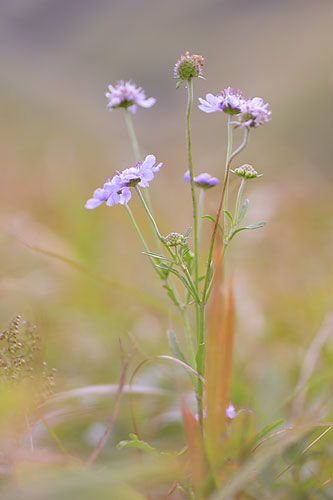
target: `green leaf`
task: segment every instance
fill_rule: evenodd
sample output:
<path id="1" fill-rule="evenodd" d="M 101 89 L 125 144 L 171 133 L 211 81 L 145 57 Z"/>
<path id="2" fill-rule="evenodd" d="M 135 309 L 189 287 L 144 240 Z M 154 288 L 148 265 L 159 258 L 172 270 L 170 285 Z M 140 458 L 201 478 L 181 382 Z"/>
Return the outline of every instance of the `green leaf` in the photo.
<path id="1" fill-rule="evenodd" d="M 183 80 L 179 80 L 176 85 L 176 89 L 179 89 L 183 82 Z"/>
<path id="2" fill-rule="evenodd" d="M 152 257 L 158 260 L 163 260 L 167 261 L 171 263 L 173 263 L 174 262 L 170 259 L 162 255 L 156 254 L 149 252 L 142 252 L 142 254 Z"/>
<path id="3" fill-rule="evenodd" d="M 180 305 L 174 292 L 173 289 L 166 284 L 162 286 L 164 287 L 163 288 L 167 290 L 167 293 L 169 297 L 172 301 L 177 307 Z"/>
<path id="4" fill-rule="evenodd" d="M 176 358 L 182 361 L 187 364 L 189 364 L 186 359 L 183 353 L 182 352 L 178 342 L 178 340 L 174 331 L 169 329 L 170 330 L 167 330 L 168 341 L 170 349 Z"/>
<path id="5" fill-rule="evenodd" d="M 227 210 L 224 210 L 224 212 L 230 219 L 233 226 L 234 221 L 233 223 L 233 218 L 231 213 Z"/>
<path id="6" fill-rule="evenodd" d="M 192 230 L 192 227 L 189 227 L 184 235 L 184 238 L 187 238 Z"/>
<path id="7" fill-rule="evenodd" d="M 212 216 L 208 215 L 204 215 L 203 217 L 202 215 L 202 218 L 211 220 L 215 224 L 216 221 L 215 220 Z M 222 235 L 224 236 L 223 230 L 220 224 L 218 224 L 218 228 L 220 229 Z"/>
<path id="8" fill-rule="evenodd" d="M 229 237 L 228 239 L 229 243 L 237 233 L 244 230 L 251 230 L 256 229 L 262 227 L 267 223 L 265 222 L 260 222 L 255 224 L 246 226 L 246 227 L 239 228 L 233 231 Z"/>
<path id="9" fill-rule="evenodd" d="M 130 448 L 135 448 L 154 456 L 161 456 L 174 457 L 183 455 L 186 452 L 187 448 L 186 446 L 180 450 L 176 452 L 160 452 L 154 448 L 146 442 L 142 440 L 138 439 L 137 435 L 133 433 L 129 434 L 130 440 L 126 440 L 122 441 L 117 445 L 117 449 Z"/>
<path id="10" fill-rule="evenodd" d="M 257 442 L 259 441 L 271 431 L 283 423 L 284 423 L 284 420 L 282 419 L 266 426 L 255 436 L 254 441 Z"/>
<path id="11" fill-rule="evenodd" d="M 134 434 L 129 434 L 130 440 L 125 440 L 120 442 L 117 446 L 118 449 L 129 448 L 136 448 L 155 456 L 160 454 L 156 449 L 152 447 L 146 442 L 142 440 L 139 440 L 137 436 Z"/>
<path id="12" fill-rule="evenodd" d="M 246 198 L 242 206 L 237 222 L 237 224 L 241 222 L 245 216 L 249 205 L 249 200 L 247 199 Z"/>
<path id="13" fill-rule="evenodd" d="M 157 263 L 157 267 L 172 273 L 178 277 L 189 291 L 193 297 L 195 297 L 195 293 L 191 286 L 185 278 L 176 270 L 171 267 L 168 266 L 163 264 L 159 265 Z"/>

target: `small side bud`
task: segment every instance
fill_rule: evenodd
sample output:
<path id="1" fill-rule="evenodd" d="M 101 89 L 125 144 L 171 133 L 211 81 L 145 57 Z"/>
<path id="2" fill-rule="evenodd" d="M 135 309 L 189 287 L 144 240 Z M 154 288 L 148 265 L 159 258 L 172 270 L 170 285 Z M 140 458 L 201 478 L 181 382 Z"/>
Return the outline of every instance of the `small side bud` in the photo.
<path id="1" fill-rule="evenodd" d="M 177 246 L 182 246 L 186 244 L 186 238 L 182 234 L 174 232 L 172 232 L 165 237 L 165 242 L 166 246 L 172 247 Z"/>
<path id="2" fill-rule="evenodd" d="M 247 164 L 245 164 L 233 170 L 231 170 L 231 172 L 237 175 L 246 179 L 251 179 L 260 177 L 264 174 L 260 174 L 252 167 L 254 166 Z"/>
<path id="3" fill-rule="evenodd" d="M 204 58 L 199 55 L 192 55 L 187 51 L 185 55 L 180 57 L 176 64 L 174 68 L 174 77 L 182 82 L 182 81 L 187 80 L 187 81 L 195 77 L 202 77 L 202 68 L 204 64 Z M 180 85 L 178 83 L 178 88 Z"/>

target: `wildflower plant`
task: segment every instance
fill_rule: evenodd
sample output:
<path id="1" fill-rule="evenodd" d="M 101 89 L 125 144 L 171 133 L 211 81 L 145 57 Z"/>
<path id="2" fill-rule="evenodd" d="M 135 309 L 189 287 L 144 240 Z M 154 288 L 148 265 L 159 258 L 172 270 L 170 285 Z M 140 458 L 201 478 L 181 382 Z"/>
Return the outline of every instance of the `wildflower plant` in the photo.
<path id="1" fill-rule="evenodd" d="M 161 234 L 151 206 L 147 188 L 162 166 L 152 153 L 142 159 L 130 112 L 134 113 L 139 105 L 147 109 L 157 101 L 153 98 L 146 99 L 144 91 L 130 81 L 120 81 L 114 86 L 109 86 L 109 92 L 105 95 L 109 100 L 108 107 L 112 110 L 118 108 L 124 112 L 130 138 L 132 143 L 136 164 L 117 172 L 111 179 L 107 179 L 102 187 L 96 189 L 85 205 L 87 209 L 95 209 L 104 202 L 110 207 L 118 203 L 124 206 L 145 252 L 172 301 L 183 319 L 187 348 L 186 355 L 181 351 L 180 344 L 174 335 L 170 344 L 174 356 L 183 362 L 193 376 L 197 403 L 197 418 L 202 429 L 204 425 L 204 392 L 206 332 L 207 324 L 206 309 L 211 294 L 214 274 L 213 256 L 218 233 L 222 236 L 223 250 L 219 258 L 222 259 L 229 244 L 235 235 L 242 230 L 260 228 L 263 222 L 248 226 L 241 227 L 241 223 L 245 216 L 249 201 L 242 198 L 246 180 L 260 177 L 253 168 L 247 165 L 235 168 L 232 172 L 241 177 L 239 189 L 234 210 L 229 205 L 228 189 L 231 166 L 237 156 L 246 146 L 250 130 L 258 127 L 269 121 L 271 113 L 261 98 L 247 99 L 238 89 L 235 93 L 230 86 L 216 95 L 207 94 L 205 99 L 199 98 L 199 109 L 207 113 L 219 111 L 226 115 L 228 142 L 224 172 L 219 173 L 221 181 L 220 200 L 215 216 L 204 216 L 204 193 L 219 184 L 219 179 L 207 173 L 197 173 L 193 164 L 190 125 L 191 113 L 193 106 L 193 91 L 194 81 L 202 77 L 204 57 L 187 53 L 180 57 L 174 68 L 174 77 L 178 80 L 177 88 L 184 83 L 187 89 L 187 104 L 185 122 L 188 165 L 183 179 L 190 185 L 192 202 L 193 224 L 185 233 L 173 232 L 165 236 Z M 156 240 L 156 248 L 152 249 L 148 246 L 129 206 L 130 198 L 135 191 L 149 220 Z M 199 252 L 201 221 L 206 217 L 214 222 L 206 257 L 206 265 L 204 269 L 199 268 Z M 233 149 L 233 131 L 239 127 L 244 130 L 241 144 Z M 225 418 L 234 414 L 230 409 L 232 405 L 227 397 L 224 410 Z M 173 280 L 178 280 L 184 287 L 184 295 L 180 294 Z M 193 230 L 193 249 L 189 244 L 189 235 Z M 191 324 L 191 309 L 195 309 L 194 324 Z M 198 201 L 197 188 L 201 189 Z M 220 224 L 221 215 L 224 221 Z"/>
<path id="2" fill-rule="evenodd" d="M 107 96 L 110 110 L 118 108 L 124 114 L 134 154 L 135 164 L 118 171 L 100 187 L 95 190 L 92 197 L 86 203 L 86 208 L 95 209 L 105 202 L 108 207 L 120 203 L 125 209 L 146 255 L 182 320 L 187 352 L 182 350 L 178 332 L 168 331 L 168 340 L 172 356 L 157 356 L 181 364 L 190 374 L 196 398 L 196 410 L 194 415 L 183 402 L 182 409 L 184 431 L 192 480 L 177 483 L 189 498 L 204 498 L 218 488 L 229 475 L 228 457 L 232 456 L 235 437 L 228 429 L 251 417 L 251 409 L 236 409 L 231 401 L 230 392 L 234 330 L 234 308 L 232 286 L 230 280 L 221 288 L 225 255 L 234 237 L 242 231 L 260 228 L 266 223 L 262 221 L 243 226 L 250 200 L 243 198 L 247 182 L 259 179 L 263 175 L 249 164 L 240 165 L 236 163 L 237 156 L 246 148 L 250 134 L 271 120 L 271 112 L 261 97 L 246 98 L 240 90 L 234 91 L 230 85 L 216 94 L 208 93 L 205 98 L 199 98 L 198 108 L 206 114 L 221 112 L 221 129 L 226 124 L 227 148 L 223 171 L 216 169 L 216 176 L 198 171 L 192 157 L 191 114 L 194 103 L 193 91 L 195 81 L 203 77 L 204 57 L 187 52 L 175 63 L 174 72 L 178 89 L 183 83 L 187 91 L 187 103 L 185 117 L 185 131 L 187 155 L 187 165 L 183 177 L 190 190 L 192 206 L 192 224 L 183 234 L 177 227 L 165 236 L 161 232 L 152 207 L 147 189 L 163 165 L 152 153 L 143 158 L 140 151 L 132 119 L 132 115 L 138 107 L 149 108 L 157 101 L 153 98 L 146 99 L 144 91 L 130 81 L 121 81 L 110 87 Z M 132 195 L 137 196 L 145 212 L 155 238 L 154 249 L 148 245 L 129 205 Z M 137 432 L 130 435 L 131 440 L 120 443 L 119 447 L 134 447 L 155 455 L 157 451 L 141 440 Z M 205 196 L 209 196 L 212 189 L 219 190 L 219 201 L 214 214 L 205 215 Z M 229 184 L 231 172 L 238 181 L 238 192 L 232 204 L 229 195 Z M 211 232 L 207 247 L 201 239 L 201 227 L 203 223 L 210 224 Z M 249 450 L 254 442 L 278 424 L 272 424 L 269 429 L 244 444 L 244 449 Z M 141 362 L 134 372 L 133 377 L 145 362 Z M 238 426 L 238 436 L 242 434 Z M 286 439 L 285 446 L 291 444 Z M 228 495 L 222 498 L 234 498 Z"/>

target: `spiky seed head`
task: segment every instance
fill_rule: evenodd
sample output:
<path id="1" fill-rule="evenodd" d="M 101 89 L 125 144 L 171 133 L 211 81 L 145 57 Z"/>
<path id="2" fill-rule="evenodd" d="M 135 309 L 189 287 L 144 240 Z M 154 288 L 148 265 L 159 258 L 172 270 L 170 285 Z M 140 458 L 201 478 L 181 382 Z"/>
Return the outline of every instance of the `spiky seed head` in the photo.
<path id="1" fill-rule="evenodd" d="M 174 68 L 174 77 L 180 80 L 180 81 L 189 80 L 195 77 L 201 76 L 202 72 L 202 68 L 204 64 L 204 58 L 199 55 L 192 55 L 187 51 L 183 57 L 182 55 L 177 62 Z"/>

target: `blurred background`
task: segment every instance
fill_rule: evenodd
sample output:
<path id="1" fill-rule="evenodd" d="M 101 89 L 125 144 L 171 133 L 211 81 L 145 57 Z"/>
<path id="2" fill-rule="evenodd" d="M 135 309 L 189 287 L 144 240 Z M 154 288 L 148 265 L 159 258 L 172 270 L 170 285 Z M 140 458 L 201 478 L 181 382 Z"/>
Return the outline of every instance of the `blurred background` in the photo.
<path id="1" fill-rule="evenodd" d="M 249 224 L 266 219 L 265 229 L 242 233 L 234 239 L 228 265 L 234 280 L 237 316 L 233 393 L 235 406 L 254 408 L 262 424 L 285 415 L 288 409 L 279 409 L 281 401 L 288 397 L 296 383 L 307 350 L 332 306 L 333 286 L 332 124 L 333 104 L 332 28 L 333 4 L 330 0 L 167 0 L 1 0 L 0 13 L 1 185 L 0 206 L 1 246 L 0 307 L 1 329 L 18 313 L 38 327 L 47 364 L 57 369 L 56 392 L 96 384 L 110 384 L 118 382 L 121 368 L 119 337 L 127 347 L 130 335 L 135 338 L 142 352 L 136 358 L 168 352 L 166 329 L 173 326 L 181 338 L 183 331 L 174 318 L 169 302 L 140 247 L 122 206 L 87 211 L 83 206 L 96 187 L 101 186 L 105 178 L 134 163 L 122 110 L 107 111 L 106 86 L 120 79 L 132 79 L 158 101 L 151 110 L 139 109 L 133 120 L 143 153 L 153 153 L 165 164 L 149 190 L 162 233 L 183 232 L 191 225 L 190 190 L 183 180 L 186 164 L 184 117 L 187 96 L 185 86 L 177 90 L 172 67 L 185 50 L 205 56 L 204 79 L 195 81 L 195 98 L 218 92 L 229 85 L 243 90 L 245 97 L 261 96 L 272 111 L 272 122 L 251 132 L 249 145 L 234 164 L 250 163 L 265 176 L 248 184 L 250 207 L 246 220 Z M 219 113 L 206 115 L 193 106 L 192 135 L 195 172 L 207 172 L 222 179 L 226 138 L 226 117 Z M 65 425 L 63 430 L 73 449 L 87 453 L 96 442 L 111 407 L 92 400 L 79 402 L 75 432 Z M 175 407 L 149 397 L 144 400 L 143 432 L 148 439 L 178 422 Z M 142 371 L 138 381 L 151 386 L 169 386 L 178 400 L 174 368 L 153 366 Z M 312 404 L 326 413 L 327 384 L 317 384 L 311 394 Z M 125 402 L 122 422 L 118 422 L 112 444 L 126 438 L 131 426 Z M 324 375 L 332 362 L 332 344 L 327 343 L 315 368 Z M 133 197 L 130 204 L 149 240 L 149 227 L 137 202 Z M 214 213 L 219 194 L 217 189 L 207 194 L 206 213 Z M 52 252 L 78 263 L 82 269 L 35 250 L 31 246 Z M 113 285 L 92 278 L 83 269 L 112 281 Z M 207 239 L 212 223 L 205 221 Z M 237 180 L 232 179 L 231 193 L 237 188 Z M 168 416 L 157 419 L 158 414 L 169 411 Z M 141 299 L 132 288 L 145 293 Z M 156 300 L 162 304 L 162 310 L 156 309 Z M 183 391 L 190 387 L 185 377 Z"/>

